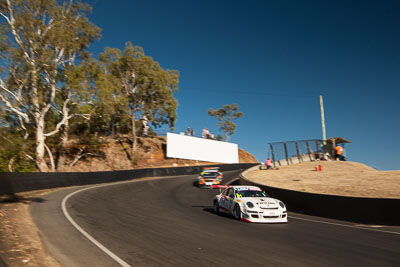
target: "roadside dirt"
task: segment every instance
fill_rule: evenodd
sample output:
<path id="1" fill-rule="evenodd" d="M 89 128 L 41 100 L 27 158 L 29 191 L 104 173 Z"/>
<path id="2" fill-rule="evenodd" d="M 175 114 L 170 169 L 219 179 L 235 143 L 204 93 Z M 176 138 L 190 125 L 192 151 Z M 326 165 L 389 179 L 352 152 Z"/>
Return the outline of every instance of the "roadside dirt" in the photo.
<path id="1" fill-rule="evenodd" d="M 47 251 L 43 246 L 39 233 L 29 213 L 29 204 L 34 201 L 41 201 L 40 196 L 55 190 L 42 190 L 18 194 L 18 196 L 0 196 L 0 257 L 9 267 L 20 266 L 30 266 L 34 267 L 39 266 L 50 266 L 54 267 L 61 266 Z"/>

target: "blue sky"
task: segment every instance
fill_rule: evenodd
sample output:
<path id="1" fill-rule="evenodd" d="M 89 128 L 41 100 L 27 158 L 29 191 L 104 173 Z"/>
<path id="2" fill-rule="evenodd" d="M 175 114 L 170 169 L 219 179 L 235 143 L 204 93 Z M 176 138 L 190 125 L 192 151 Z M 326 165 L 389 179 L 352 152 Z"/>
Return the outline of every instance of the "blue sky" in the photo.
<path id="1" fill-rule="evenodd" d="M 175 96 L 179 103 L 176 131 L 183 131 L 190 125 L 198 134 L 205 126 L 218 135 L 217 120 L 207 115 L 208 108 L 218 109 L 227 104 L 238 103 L 245 117 L 235 120 L 237 130 L 230 140 L 252 154 L 260 161 L 264 161 L 268 155 L 268 143 L 281 141 L 322 138 L 319 101 L 319 95 L 323 96 L 324 102 L 327 137 L 341 136 L 353 142 L 346 146 L 349 160 L 363 163 L 380 170 L 400 170 L 400 143 L 398 139 L 400 128 L 400 19 L 400 1 L 320 1 L 284 0 L 280 1 L 190 0 L 167 0 L 125 1 L 87 0 L 94 7 L 89 19 L 102 29 L 102 39 L 91 45 L 90 50 L 96 57 L 106 47 L 124 48 L 126 42 L 143 47 L 146 54 L 153 57 L 163 68 L 180 70 L 179 92 Z"/>

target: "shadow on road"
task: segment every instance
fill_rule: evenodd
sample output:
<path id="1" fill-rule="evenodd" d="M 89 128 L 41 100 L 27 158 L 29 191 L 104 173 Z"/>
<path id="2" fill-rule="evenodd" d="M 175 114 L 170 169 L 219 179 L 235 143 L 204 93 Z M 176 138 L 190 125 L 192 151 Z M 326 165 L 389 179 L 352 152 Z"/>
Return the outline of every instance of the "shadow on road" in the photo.
<path id="1" fill-rule="evenodd" d="M 28 204 L 32 202 L 42 203 L 46 201 L 45 199 L 37 197 L 25 197 L 19 196 L 15 194 L 6 194 L 0 196 L 0 204 L 13 203 L 21 203 Z"/>

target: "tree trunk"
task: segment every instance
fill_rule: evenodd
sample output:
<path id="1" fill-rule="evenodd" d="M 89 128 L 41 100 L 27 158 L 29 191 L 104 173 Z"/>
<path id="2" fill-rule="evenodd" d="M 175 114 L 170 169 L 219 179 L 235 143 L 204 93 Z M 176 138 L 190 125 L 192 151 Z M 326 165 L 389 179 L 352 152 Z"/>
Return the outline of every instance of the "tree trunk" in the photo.
<path id="1" fill-rule="evenodd" d="M 49 168 L 46 162 L 44 157 L 45 155 L 45 140 L 46 138 L 44 134 L 44 124 L 45 126 L 44 118 L 41 118 L 37 120 L 36 136 L 36 154 L 35 152 L 36 158 L 36 164 L 40 172 L 48 172 Z"/>
<path id="2" fill-rule="evenodd" d="M 131 153 L 131 157 L 132 159 L 136 159 L 136 154 L 135 156 L 137 145 L 136 134 L 135 119 L 135 115 L 133 111 L 131 117 L 132 130 L 131 134 L 132 140 Z"/>
<path id="3" fill-rule="evenodd" d="M 226 143 L 227 142 L 229 141 L 229 137 L 226 131 L 224 131 L 225 139 Z"/>
<path id="4" fill-rule="evenodd" d="M 63 131 L 61 139 L 61 144 L 57 161 L 57 168 L 56 166 L 57 172 L 59 172 L 64 171 L 65 167 L 66 155 L 67 145 L 69 137 L 68 135 L 69 125 L 68 121 L 64 124 Z"/>
<path id="5" fill-rule="evenodd" d="M 14 155 L 10 160 L 8 166 L 8 167 L 9 172 L 14 172 L 14 170 L 13 166 L 14 162 L 18 155 Z"/>

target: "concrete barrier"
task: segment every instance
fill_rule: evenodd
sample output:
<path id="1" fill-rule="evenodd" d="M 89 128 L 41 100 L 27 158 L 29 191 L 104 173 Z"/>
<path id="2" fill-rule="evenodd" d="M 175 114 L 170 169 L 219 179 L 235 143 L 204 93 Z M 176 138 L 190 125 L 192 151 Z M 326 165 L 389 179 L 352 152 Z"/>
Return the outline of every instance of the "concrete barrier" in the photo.
<path id="1" fill-rule="evenodd" d="M 71 186 L 94 184 L 127 180 L 150 177 L 175 176 L 197 174 L 206 166 L 190 166 L 186 167 L 158 168 L 135 169 L 131 170 L 96 172 L 68 172 L 46 173 L 14 173 L 0 172 L 0 195 L 5 194 L 12 194 L 21 192 L 53 188 Z M 245 163 L 243 164 L 232 164 L 208 165 L 209 166 L 220 167 L 220 171 L 243 170 L 251 167 L 259 163 Z"/>
<path id="2" fill-rule="evenodd" d="M 244 175 L 247 171 L 240 175 L 239 185 L 255 185 L 266 191 L 271 197 L 276 198 L 284 202 L 288 210 L 290 211 L 328 218 L 350 221 L 359 223 L 370 224 L 395 225 L 400 225 L 400 215 L 398 211 L 400 210 L 400 199 L 370 198 L 329 195 L 302 192 L 273 187 L 256 183 L 246 179 Z"/>

